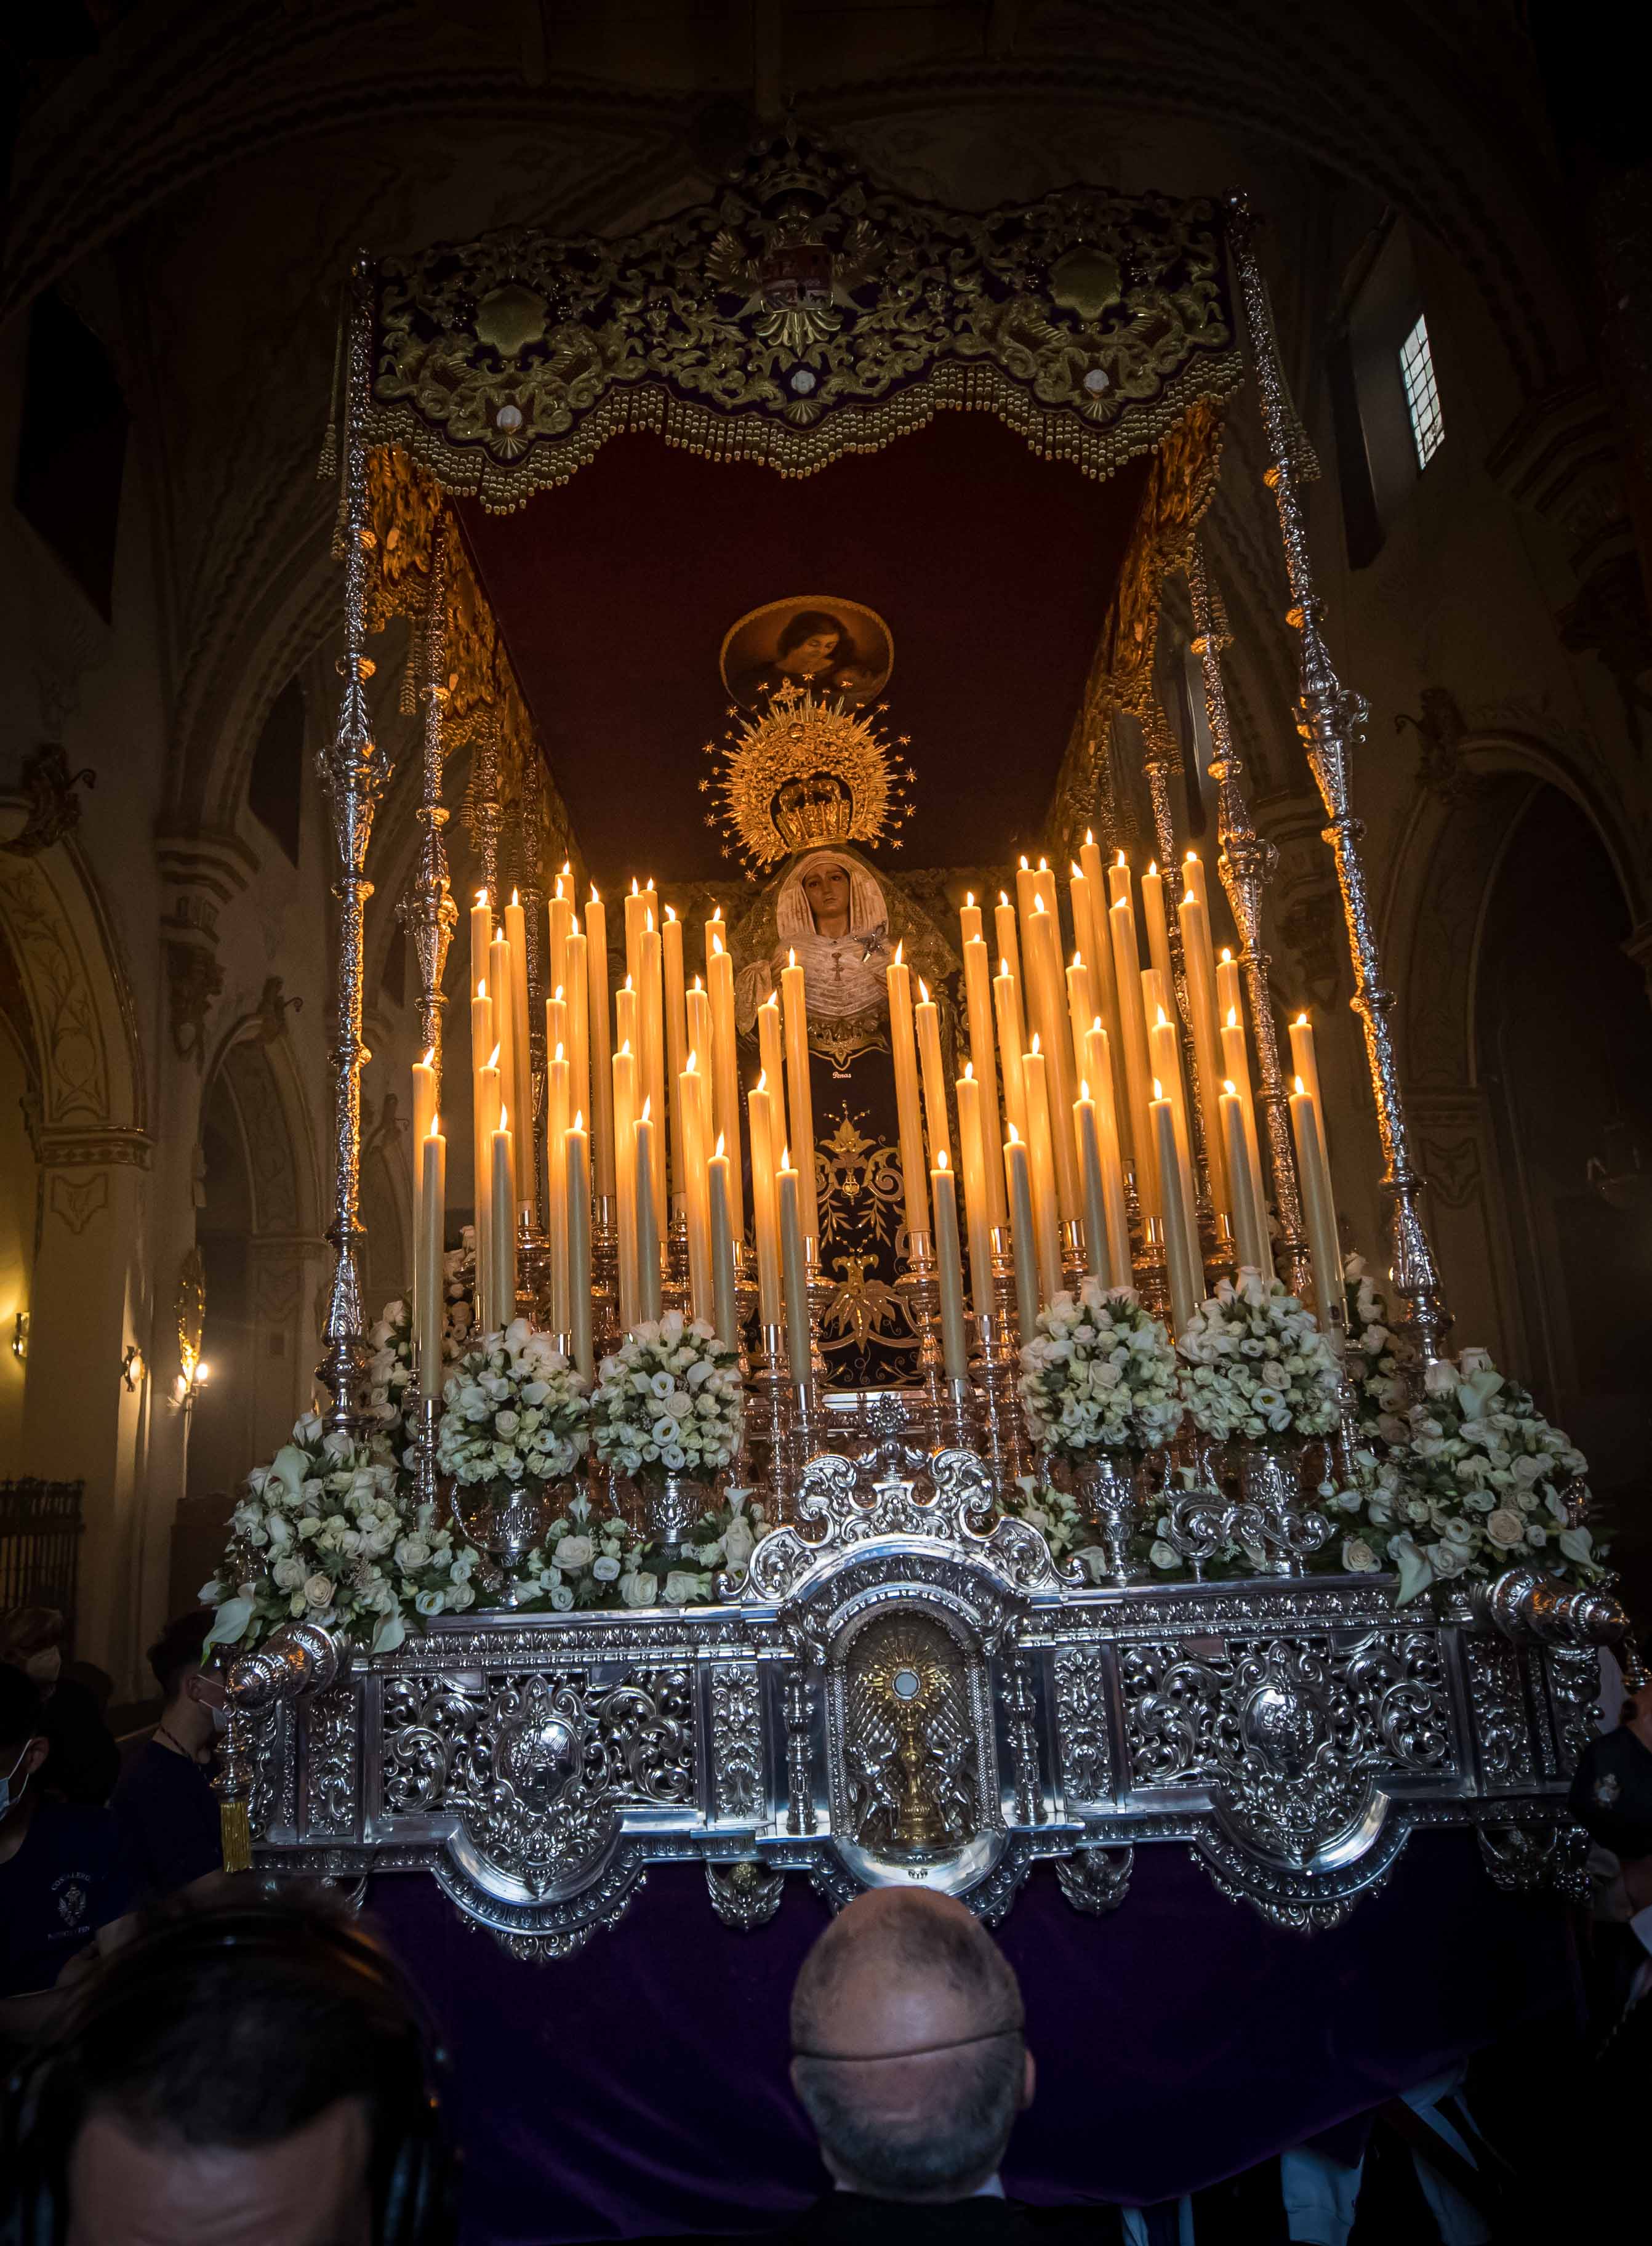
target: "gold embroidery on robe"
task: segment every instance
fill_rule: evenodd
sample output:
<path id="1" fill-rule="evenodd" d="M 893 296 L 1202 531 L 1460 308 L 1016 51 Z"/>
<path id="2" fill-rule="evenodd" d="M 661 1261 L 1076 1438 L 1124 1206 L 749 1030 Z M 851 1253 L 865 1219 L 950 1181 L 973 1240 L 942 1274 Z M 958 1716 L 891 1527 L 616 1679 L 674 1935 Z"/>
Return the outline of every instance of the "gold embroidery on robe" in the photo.
<path id="1" fill-rule="evenodd" d="M 837 1283 L 822 1317 L 820 1347 L 829 1361 L 834 1352 L 862 1354 L 870 1343 L 897 1351 L 914 1351 L 918 1344 L 907 1303 L 890 1284 L 868 1272 L 893 1256 L 895 1234 L 901 1220 L 902 1188 L 897 1147 L 878 1145 L 865 1133 L 866 1111 L 852 1111 L 846 1099 L 835 1116 L 826 1116 L 816 1137 L 816 1165 L 822 1268 Z"/>

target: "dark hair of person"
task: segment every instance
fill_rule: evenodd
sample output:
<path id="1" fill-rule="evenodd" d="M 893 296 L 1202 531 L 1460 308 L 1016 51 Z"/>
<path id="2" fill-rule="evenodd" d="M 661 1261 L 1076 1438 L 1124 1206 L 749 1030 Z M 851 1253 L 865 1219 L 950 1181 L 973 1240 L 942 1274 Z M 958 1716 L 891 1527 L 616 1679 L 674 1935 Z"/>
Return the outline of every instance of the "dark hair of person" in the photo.
<path id="1" fill-rule="evenodd" d="M 794 1991 L 791 2015 L 796 2087 L 818 2138 L 853 2186 L 889 2199 L 935 2199 L 965 2195 L 988 2179 L 1001 2161 L 1019 2107 L 1024 2066 L 1022 2004 L 1014 1971 L 979 1923 L 954 1912 L 935 1910 L 928 1896 L 917 1893 L 887 1907 L 874 1929 L 855 1930 L 844 1921 L 827 1930 L 805 1960 Z M 935 2084 L 928 2110 L 905 2128 L 894 2125 L 876 2104 L 873 2073 L 879 2063 L 809 2055 L 820 2051 L 822 2025 L 846 1970 L 868 1964 L 896 1980 L 940 1979 L 964 1998 L 983 2027 L 976 2039 L 925 2057 Z"/>
<path id="2" fill-rule="evenodd" d="M 10 1609 L 0 1621 L 0 1660 L 19 1663 L 50 1647 L 62 1644 L 65 1633 L 65 1617 L 59 1610 L 45 1606 L 26 1605 Z"/>
<path id="3" fill-rule="evenodd" d="M 7 1750 L 5 1762 L 7 1768 L 25 1743 L 42 1733 L 44 1721 L 44 1701 L 37 1685 L 22 1670 L 0 1662 L 0 1749 Z"/>
<path id="4" fill-rule="evenodd" d="M 838 618 L 827 612 L 805 610 L 794 615 L 783 628 L 778 643 L 777 657 L 783 658 L 807 639 L 819 634 L 830 633 L 835 636 L 837 643 L 833 659 L 836 664 L 852 664 L 857 659 L 853 642 Z"/>
<path id="5" fill-rule="evenodd" d="M 172 1700 L 183 1671 L 201 1665 L 204 1642 L 214 1619 L 214 1609 L 203 1605 L 168 1622 L 153 1644 L 147 1650 L 146 1659 L 164 1698 Z"/>
<path id="6" fill-rule="evenodd" d="M 93 2113 L 110 2118 L 142 2142 L 245 2149 L 283 2141 L 344 2099 L 359 2098 L 369 2117 L 375 2236 L 438 2236 L 438 2231 L 405 2227 L 410 2151 L 418 2173 L 414 2195 L 427 2200 L 432 2174 L 445 2189 L 445 2162 L 421 2014 L 394 1962 L 354 1920 L 318 1901 L 254 1900 L 161 1914 L 91 1977 L 58 2033 L 37 2052 L 7 2154 L 30 2173 L 24 2188 L 65 2208 L 68 2164 L 81 2127 Z"/>

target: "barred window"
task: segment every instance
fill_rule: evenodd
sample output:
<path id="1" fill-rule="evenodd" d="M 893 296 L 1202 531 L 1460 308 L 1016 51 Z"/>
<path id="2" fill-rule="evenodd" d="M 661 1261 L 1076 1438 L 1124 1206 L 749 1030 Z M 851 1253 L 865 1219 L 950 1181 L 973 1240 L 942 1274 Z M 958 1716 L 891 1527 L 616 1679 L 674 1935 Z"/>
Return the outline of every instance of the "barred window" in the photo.
<path id="1" fill-rule="evenodd" d="M 1419 470 L 1425 469 L 1444 439 L 1444 425 L 1425 317 L 1420 314 L 1399 350 L 1400 369 Z"/>

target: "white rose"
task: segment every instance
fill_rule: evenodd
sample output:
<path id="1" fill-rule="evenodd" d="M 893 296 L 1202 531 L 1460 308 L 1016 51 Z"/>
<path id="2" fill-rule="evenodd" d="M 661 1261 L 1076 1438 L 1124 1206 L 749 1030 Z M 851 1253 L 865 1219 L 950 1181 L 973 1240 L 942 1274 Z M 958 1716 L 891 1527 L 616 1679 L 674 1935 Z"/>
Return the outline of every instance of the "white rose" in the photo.
<path id="1" fill-rule="evenodd" d="M 413 1572 L 429 1564 L 432 1555 L 432 1547 L 424 1535 L 413 1535 L 403 1538 L 396 1544 L 394 1555 L 397 1564 L 405 1572 Z"/>
<path id="2" fill-rule="evenodd" d="M 1521 1514 L 1513 1508 L 1504 1507 L 1492 1511 L 1484 1523 L 1487 1539 L 1500 1550 L 1509 1550 L 1519 1545 L 1525 1539 L 1526 1524 Z"/>
<path id="3" fill-rule="evenodd" d="M 657 1602 L 660 1582 L 656 1574 L 635 1570 L 621 1576 L 619 1580 L 620 1593 L 624 1604 L 630 1607 L 651 1606 Z"/>
<path id="4" fill-rule="evenodd" d="M 577 1571 L 590 1566 L 595 1555 L 595 1548 L 592 1538 L 583 1535 L 563 1536 L 555 1548 L 552 1557 L 559 1568 Z"/>
<path id="5" fill-rule="evenodd" d="M 701 1588 L 701 1577 L 697 1573 L 682 1569 L 674 1569 L 668 1572 L 664 1591 L 665 1602 L 670 1604 L 683 1605 L 697 1596 Z"/>
<path id="6" fill-rule="evenodd" d="M 593 1563 L 592 1573 L 596 1581 L 611 1582 L 618 1577 L 620 1571 L 620 1563 L 616 1558 L 605 1555 L 596 1558 Z"/>
<path id="7" fill-rule="evenodd" d="M 737 1514 L 731 1520 L 722 1538 L 726 1561 L 731 1569 L 743 1568 L 748 1563 L 757 1540 L 750 1524 L 742 1514 Z"/>
<path id="8" fill-rule="evenodd" d="M 549 1594 L 551 1606 L 554 1611 L 566 1611 L 571 1610 L 574 1603 L 574 1594 L 567 1585 L 559 1583 Z"/>
<path id="9" fill-rule="evenodd" d="M 1379 1569 L 1380 1563 L 1375 1553 L 1368 1543 L 1361 1538 L 1350 1536 L 1343 1540 L 1342 1550 L 1343 1565 L 1346 1572 L 1358 1573 L 1375 1572 Z"/>
<path id="10" fill-rule="evenodd" d="M 304 1582 L 306 1573 L 305 1562 L 297 1557 L 288 1557 L 276 1562 L 272 1571 L 276 1588 L 285 1592 L 290 1592 L 300 1588 Z"/>
<path id="11" fill-rule="evenodd" d="M 331 1580 L 324 1575 L 318 1573 L 309 1577 L 303 1584 L 303 1596 L 308 1604 L 319 1609 L 327 1607 L 331 1603 L 334 1594 L 334 1585 Z"/>

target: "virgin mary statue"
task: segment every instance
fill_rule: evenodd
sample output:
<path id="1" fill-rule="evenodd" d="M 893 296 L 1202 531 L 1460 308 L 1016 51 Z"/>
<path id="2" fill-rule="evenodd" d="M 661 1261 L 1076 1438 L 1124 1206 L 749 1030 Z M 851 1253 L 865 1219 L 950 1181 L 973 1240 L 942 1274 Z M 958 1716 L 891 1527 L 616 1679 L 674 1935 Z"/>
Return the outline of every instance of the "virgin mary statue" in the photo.
<path id="1" fill-rule="evenodd" d="M 829 1385 L 841 1389 L 898 1385 L 915 1380 L 918 1339 L 903 1296 L 894 1290 L 903 1266 L 903 1184 L 888 1020 L 887 970 L 893 954 L 888 892 L 859 853 L 842 845 L 805 852 L 793 859 L 735 937 L 736 956 L 747 959 L 737 978 L 737 1007 L 746 1081 L 755 1081 L 758 1064 L 753 1032 L 757 1011 L 793 956 L 805 971 L 822 1272 L 834 1289 L 821 1323 L 820 1344 Z"/>

